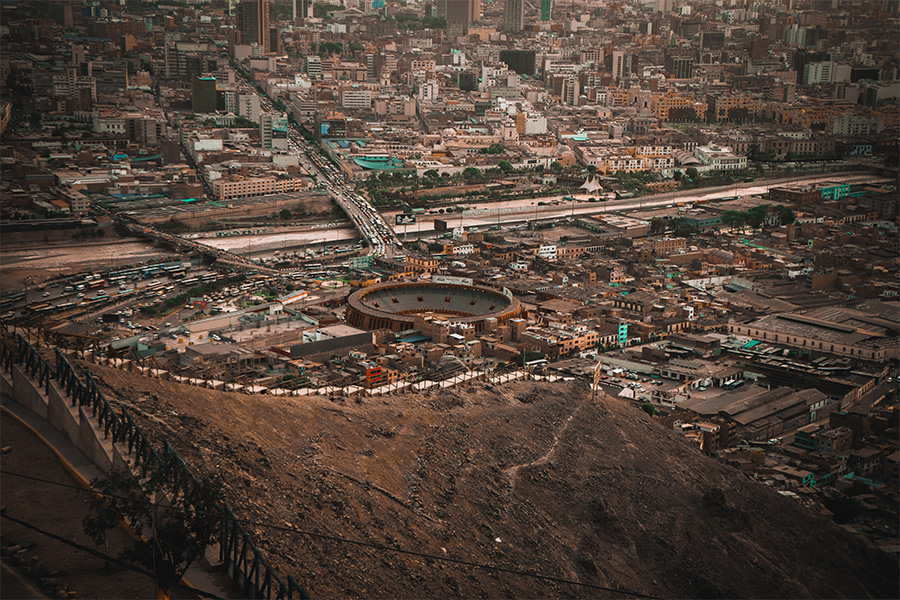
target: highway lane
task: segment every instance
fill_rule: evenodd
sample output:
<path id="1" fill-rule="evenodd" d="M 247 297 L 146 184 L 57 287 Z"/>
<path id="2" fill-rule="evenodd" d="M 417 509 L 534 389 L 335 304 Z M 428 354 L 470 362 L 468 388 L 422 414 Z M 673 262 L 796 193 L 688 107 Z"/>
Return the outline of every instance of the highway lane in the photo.
<path id="1" fill-rule="evenodd" d="M 288 122 L 288 148 L 299 155 L 301 162 L 320 186 L 324 187 L 347 215 L 369 245 L 372 254 L 380 258 L 391 259 L 404 247 L 394 231 L 365 197 L 355 191 L 342 172 L 325 157 L 321 150 L 306 140 L 292 123 Z M 266 112 L 274 112 L 273 102 L 265 94 L 260 92 L 241 73 L 237 72 L 255 90 Z"/>
<path id="2" fill-rule="evenodd" d="M 723 187 L 662 194 L 631 199 L 611 200 L 600 202 L 587 202 L 588 197 L 597 197 L 597 194 L 575 194 L 576 202 L 565 200 L 563 195 L 557 195 L 524 200 L 468 205 L 466 210 L 461 213 L 416 215 L 418 220 L 429 221 L 444 219 L 450 225 L 467 227 L 520 222 L 535 219 L 559 218 L 664 207 L 677 202 L 687 204 L 734 196 L 743 197 L 767 193 L 769 188 L 776 185 L 776 181 L 763 181 Z M 835 174 L 790 181 L 792 185 L 801 185 L 831 181 L 850 183 L 889 181 L 879 176 L 855 174 Z M 384 213 L 390 219 L 401 211 Z"/>
<path id="3" fill-rule="evenodd" d="M 347 215 L 369 245 L 372 253 L 376 256 L 387 259 L 393 258 L 398 251 L 402 250 L 402 244 L 394 231 L 380 214 L 368 201 L 365 197 L 355 191 L 340 170 L 332 164 L 328 160 L 318 149 L 304 139 L 294 125 L 289 125 L 289 140 L 292 145 L 302 151 L 307 160 L 307 166 L 316 170 L 312 174 L 318 183 L 324 187 Z"/>
<path id="4" fill-rule="evenodd" d="M 421 234 L 427 237 L 433 233 L 431 222 L 437 219 L 446 220 L 451 227 L 481 227 L 497 225 L 509 225 L 537 218 L 563 218 L 575 215 L 582 216 L 633 210 L 660 208 L 676 202 L 689 203 L 735 195 L 746 196 L 765 193 L 773 181 L 752 183 L 734 187 L 686 191 L 675 195 L 671 193 L 634 199 L 626 199 L 592 203 L 584 201 L 573 203 L 562 200 L 562 196 L 551 196 L 537 199 L 475 204 L 462 213 L 438 214 L 417 214 L 417 223 L 408 227 L 409 234 L 416 239 Z M 252 249 L 262 251 L 279 249 L 296 244 L 350 240 L 354 237 L 347 228 L 301 232 L 289 232 L 251 235 Z M 850 183 L 882 181 L 881 177 L 857 174 L 826 176 L 801 179 L 792 183 L 807 184 L 826 181 L 842 181 Z M 248 247 L 247 236 L 240 236 L 204 240 L 207 244 L 236 252 Z M 381 215 L 390 223 L 399 211 L 392 211 Z M 585 200 L 590 196 L 586 194 L 575 194 L 576 199 Z M 537 202 L 548 202 L 543 207 Z M 560 204 L 553 205 L 554 200 Z"/>

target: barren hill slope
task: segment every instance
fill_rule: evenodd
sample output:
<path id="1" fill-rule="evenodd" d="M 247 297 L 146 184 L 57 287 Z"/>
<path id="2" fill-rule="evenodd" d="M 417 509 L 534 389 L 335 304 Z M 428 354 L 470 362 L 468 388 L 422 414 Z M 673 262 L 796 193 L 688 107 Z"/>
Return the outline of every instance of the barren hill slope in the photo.
<path id="1" fill-rule="evenodd" d="M 792 501 L 703 456 L 641 412 L 609 396 L 592 405 L 586 385 L 579 383 L 515 383 L 499 389 L 483 386 L 381 399 L 345 400 L 282 398 L 213 392 L 94 366 L 110 397 L 128 405 L 157 444 L 167 437 L 194 469 L 224 474 L 228 498 L 239 517 L 432 554 L 536 572 L 546 575 L 668 598 L 740 597 L 833 598 L 897 597 L 898 564 Z M 624 597 L 614 593 L 350 545 L 249 525 L 265 554 L 283 574 L 293 574 L 314 597 L 438 598 L 449 597 Z"/>

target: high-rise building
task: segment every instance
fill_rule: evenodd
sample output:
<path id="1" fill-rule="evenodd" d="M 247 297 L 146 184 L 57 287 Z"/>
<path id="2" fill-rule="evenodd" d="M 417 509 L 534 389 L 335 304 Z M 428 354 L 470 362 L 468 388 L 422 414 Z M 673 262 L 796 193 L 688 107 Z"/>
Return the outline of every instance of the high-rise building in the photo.
<path id="1" fill-rule="evenodd" d="M 292 0 L 292 20 L 308 18 L 312 16 L 311 10 L 312 6 L 311 0 Z"/>
<path id="2" fill-rule="evenodd" d="M 541 0 L 541 21 L 548 21 L 552 20 L 552 16 L 553 0 Z"/>
<path id="3" fill-rule="evenodd" d="M 577 105 L 580 97 L 580 87 L 576 78 L 573 75 L 572 77 L 568 77 L 562 80 L 561 94 L 561 98 L 564 104 L 569 105 Z"/>
<path id="4" fill-rule="evenodd" d="M 701 41 L 700 45 L 702 50 L 722 50 L 725 45 L 725 32 L 721 31 L 703 31 L 701 34 Z"/>
<path id="5" fill-rule="evenodd" d="M 630 76 L 631 66 L 631 57 L 625 51 L 619 50 L 612 51 L 612 60 L 611 73 L 614 78 L 621 79 Z"/>
<path id="6" fill-rule="evenodd" d="M 688 56 L 670 56 L 666 58 L 665 66 L 666 68 L 666 73 L 676 79 L 691 79 L 693 75 L 693 67 L 694 59 Z"/>
<path id="7" fill-rule="evenodd" d="M 438 16 L 443 16 L 446 20 L 451 33 L 456 34 L 463 34 L 467 33 L 469 24 L 480 19 L 481 15 L 481 0 L 438 0 L 437 8 L 438 10 Z"/>
<path id="8" fill-rule="evenodd" d="M 257 44 L 263 48 L 266 53 L 270 49 L 270 11 L 269 0 L 245 0 L 236 7 L 236 24 L 242 35 L 242 44 Z"/>
<path id="9" fill-rule="evenodd" d="M 214 77 L 197 77 L 193 80 L 192 91 L 192 112 L 200 114 L 214 113 L 217 109 L 217 103 L 216 80 Z"/>
<path id="10" fill-rule="evenodd" d="M 259 118 L 261 142 L 261 146 L 264 148 L 272 148 L 274 121 L 274 116 L 268 114 L 262 114 Z"/>
<path id="11" fill-rule="evenodd" d="M 520 75 L 534 75 L 536 62 L 536 52 L 533 50 L 501 50 L 499 55 L 500 61 L 506 64 L 510 69 Z"/>
<path id="12" fill-rule="evenodd" d="M 281 54 L 282 49 L 281 42 L 281 30 L 277 27 L 274 26 L 269 28 L 269 44 L 267 48 L 269 52 L 273 52 L 277 54 Z"/>
<path id="13" fill-rule="evenodd" d="M 247 94 L 239 94 L 237 110 L 238 115 L 247 119 L 255 121 L 260 118 L 261 110 L 259 96 L 255 93 L 251 93 Z"/>
<path id="14" fill-rule="evenodd" d="M 504 29 L 507 31 L 522 31 L 524 27 L 524 0 L 506 0 L 504 8 Z"/>

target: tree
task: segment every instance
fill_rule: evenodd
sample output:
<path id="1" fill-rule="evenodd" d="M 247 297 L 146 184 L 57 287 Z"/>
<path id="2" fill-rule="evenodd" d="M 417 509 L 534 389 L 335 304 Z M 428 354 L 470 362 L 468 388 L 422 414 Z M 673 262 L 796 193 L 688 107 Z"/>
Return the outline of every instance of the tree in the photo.
<path id="1" fill-rule="evenodd" d="M 667 220 L 663 218 L 659 217 L 652 217 L 650 224 L 650 231 L 651 235 L 656 235 L 661 234 L 665 232 L 668 226 Z"/>
<path id="2" fill-rule="evenodd" d="M 588 173 L 592 176 L 596 173 L 597 169 L 596 165 L 588 165 L 587 168 Z"/>
<path id="3" fill-rule="evenodd" d="M 721 217 L 722 223 L 729 226 L 733 230 L 738 228 L 743 229 L 746 221 L 746 214 L 739 211 L 730 210 L 724 212 Z"/>
<path id="4" fill-rule="evenodd" d="M 511 162 L 507 160 L 503 160 L 498 163 L 498 168 L 505 174 L 512 172 L 514 168 Z"/>
<path id="5" fill-rule="evenodd" d="M 645 412 L 651 417 L 655 415 L 656 410 L 655 406 L 651 403 L 647 402 L 649 403 L 646 403 L 642 404 L 641 409 Z"/>
<path id="6" fill-rule="evenodd" d="M 439 179 L 440 175 L 438 171 L 434 169 L 430 169 L 428 170 L 427 170 L 423 173 L 424 177 L 434 180 Z"/>
<path id="7" fill-rule="evenodd" d="M 682 177 L 683 176 L 681 171 L 675 171 L 674 170 L 673 177 L 676 181 L 681 181 Z"/>
<path id="8" fill-rule="evenodd" d="M 856 498 L 842 495 L 825 495 L 822 499 L 823 503 L 828 510 L 832 512 L 835 522 L 841 524 L 852 523 L 862 511 L 862 506 Z"/>
<path id="9" fill-rule="evenodd" d="M 790 208 L 782 205 L 777 205 L 775 209 L 778 219 L 780 225 L 786 225 L 794 223 L 796 219 L 796 215 Z"/>
<path id="10" fill-rule="evenodd" d="M 442 243 L 437 242 L 433 242 L 428 244 L 427 248 L 430 253 L 438 253 L 443 252 L 444 247 Z"/>
<path id="11" fill-rule="evenodd" d="M 423 27 L 427 29 L 446 29 L 447 25 L 446 18 L 442 16 L 424 17 L 422 21 Z"/>
<path id="12" fill-rule="evenodd" d="M 677 225 L 674 232 L 676 236 L 681 237 L 690 237 L 688 236 L 699 234 L 700 232 L 699 228 L 692 224 L 684 220 L 680 220 Z"/>
<path id="13" fill-rule="evenodd" d="M 351 52 L 355 52 L 364 50 L 365 46 L 361 43 L 356 41 L 349 43 L 348 48 Z"/>
<path id="14" fill-rule="evenodd" d="M 556 173 L 560 173 L 563 169 L 564 168 L 562 164 L 561 163 L 557 161 L 553 161 L 550 166 L 550 169 Z"/>
<path id="15" fill-rule="evenodd" d="M 113 470 L 103 479 L 95 478 L 91 485 L 100 493 L 91 500 L 90 513 L 82 521 L 84 532 L 98 545 L 105 545 L 108 532 L 119 527 L 124 519 L 138 536 L 131 546 L 122 552 L 121 558 L 153 572 L 162 591 L 180 582 L 188 568 L 216 538 L 222 517 L 220 503 L 222 496 L 221 484 L 216 481 L 206 481 L 195 487 L 175 489 L 163 471 L 157 471 L 143 481 L 126 470 Z"/>
<path id="16" fill-rule="evenodd" d="M 754 229 L 758 229 L 762 227 L 768 215 L 768 205 L 761 205 L 750 208 L 746 213 L 746 222 Z"/>
<path id="17" fill-rule="evenodd" d="M 322 42 L 319 46 L 319 52 L 318 52 L 320 56 L 330 56 L 334 54 L 339 53 L 343 50 L 343 44 L 339 42 L 333 42 L 328 41 Z M 316 4 L 315 7 L 319 7 Z"/>
<path id="18" fill-rule="evenodd" d="M 286 221 L 291 219 L 292 217 L 292 213 L 289 209 L 285 208 L 280 211 L 279 215 L 281 219 Z"/>
<path id="19" fill-rule="evenodd" d="M 481 171 L 474 167 L 467 167 L 462 174 L 464 179 L 468 182 L 476 181 L 481 178 Z"/>
<path id="20" fill-rule="evenodd" d="M 694 167 L 688 167 L 684 172 L 691 181 L 696 181 L 699 176 L 698 170 Z"/>

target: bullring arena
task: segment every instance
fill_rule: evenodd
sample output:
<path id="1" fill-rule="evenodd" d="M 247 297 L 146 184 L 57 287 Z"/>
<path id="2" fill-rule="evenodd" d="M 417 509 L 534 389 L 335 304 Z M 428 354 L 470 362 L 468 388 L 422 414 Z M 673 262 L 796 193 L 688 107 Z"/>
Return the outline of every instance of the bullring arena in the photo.
<path id="1" fill-rule="evenodd" d="M 478 333 L 484 331 L 486 322 L 493 319 L 498 326 L 513 318 L 523 316 L 524 310 L 517 299 L 507 292 L 484 286 L 447 283 L 414 282 L 408 283 L 389 282 L 364 288 L 349 296 L 346 320 L 351 325 L 365 329 L 389 329 L 395 331 L 413 329 L 416 316 L 425 314 L 455 322 L 473 325 Z"/>

